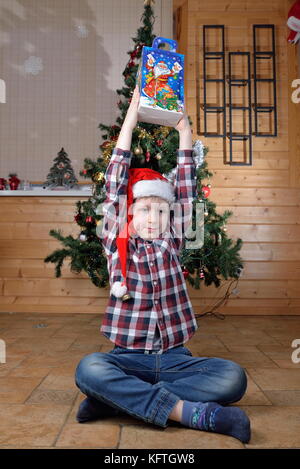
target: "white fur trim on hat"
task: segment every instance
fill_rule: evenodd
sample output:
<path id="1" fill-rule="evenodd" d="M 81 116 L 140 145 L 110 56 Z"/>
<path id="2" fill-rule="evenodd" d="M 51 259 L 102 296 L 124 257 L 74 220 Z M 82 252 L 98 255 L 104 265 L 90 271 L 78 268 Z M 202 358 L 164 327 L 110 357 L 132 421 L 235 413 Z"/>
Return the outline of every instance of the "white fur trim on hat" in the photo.
<path id="1" fill-rule="evenodd" d="M 174 193 L 174 189 L 172 185 L 168 181 L 164 181 L 160 179 L 154 179 L 152 180 L 141 180 L 135 183 L 132 188 L 133 196 L 134 200 L 136 198 L 152 196 L 157 196 L 162 198 L 170 203 L 174 202 L 175 198 Z"/>
<path id="2" fill-rule="evenodd" d="M 125 293 L 127 293 L 127 289 L 126 285 L 122 285 L 123 282 L 117 281 L 115 282 L 114 282 L 111 288 L 110 293 L 114 295 L 114 296 L 118 298 L 122 298 Z"/>

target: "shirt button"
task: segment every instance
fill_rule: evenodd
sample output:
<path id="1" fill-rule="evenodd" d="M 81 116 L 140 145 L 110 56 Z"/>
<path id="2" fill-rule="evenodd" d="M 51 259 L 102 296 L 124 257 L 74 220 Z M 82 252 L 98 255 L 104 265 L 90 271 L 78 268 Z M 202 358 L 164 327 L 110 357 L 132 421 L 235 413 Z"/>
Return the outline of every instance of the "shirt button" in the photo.
<path id="1" fill-rule="evenodd" d="M 155 304 L 158 304 L 158 302 L 159 301 L 155 300 Z"/>
<path id="2" fill-rule="evenodd" d="M 152 262 L 150 262 L 150 265 L 153 266 L 155 264 Z"/>
<path id="3" fill-rule="evenodd" d="M 157 281 L 152 282 L 154 283 L 155 286 L 157 283 Z"/>
<path id="4" fill-rule="evenodd" d="M 146 245 L 147 249 L 149 249 L 151 247 L 148 245 Z"/>

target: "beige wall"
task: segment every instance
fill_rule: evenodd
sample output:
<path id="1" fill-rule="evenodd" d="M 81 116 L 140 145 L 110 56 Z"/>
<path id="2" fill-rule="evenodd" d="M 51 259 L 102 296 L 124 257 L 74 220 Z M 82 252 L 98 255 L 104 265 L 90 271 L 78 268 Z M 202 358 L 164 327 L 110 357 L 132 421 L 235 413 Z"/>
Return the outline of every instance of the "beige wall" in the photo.
<path id="1" fill-rule="evenodd" d="M 141 25 L 140 20 L 143 10 L 143 0 L 0 0 L 0 78 L 6 82 L 6 104 L 0 103 L 0 177 L 7 177 L 9 172 L 16 171 L 21 179 L 45 180 L 57 152 L 64 147 L 72 161 L 77 176 L 85 157 L 96 158 L 99 154 L 99 145 L 102 141 L 98 126 L 100 122 L 109 125 L 114 124 L 120 112 L 116 105 L 120 98 L 116 91 L 124 85 L 122 73 L 130 57 L 127 53 L 135 47 L 132 39 Z M 172 37 L 172 0 L 156 0 L 154 34 Z M 38 58 L 36 74 L 28 73 L 27 62 L 30 57 Z M 32 62 L 28 70 L 36 70 Z"/>

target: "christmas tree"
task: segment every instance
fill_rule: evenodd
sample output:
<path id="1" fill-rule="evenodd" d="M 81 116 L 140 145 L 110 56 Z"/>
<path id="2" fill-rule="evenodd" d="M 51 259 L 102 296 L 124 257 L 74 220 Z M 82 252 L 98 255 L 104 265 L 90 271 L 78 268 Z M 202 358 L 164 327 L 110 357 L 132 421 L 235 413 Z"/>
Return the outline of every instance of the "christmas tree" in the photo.
<path id="1" fill-rule="evenodd" d="M 71 162 L 63 147 L 58 153 L 56 158 L 54 159 L 54 163 L 50 170 L 49 174 L 47 176 L 47 181 L 45 182 L 43 187 L 45 188 L 47 187 L 51 189 L 56 188 L 72 188 L 78 182 L 75 176 L 74 171 L 71 165 Z"/>
<path id="2" fill-rule="evenodd" d="M 97 225 L 102 225 L 102 217 L 99 208 L 105 199 L 105 172 L 116 144 L 136 83 L 136 76 L 143 45 L 151 46 L 154 38 L 152 31 L 154 21 L 153 6 L 155 0 L 144 0 L 143 26 L 138 29 L 134 42 L 133 50 L 129 51 L 130 58 L 123 73 L 125 86 L 116 92 L 124 98 L 117 103 L 121 113 L 116 125 L 108 126 L 100 123 L 99 127 L 104 133 L 102 137 L 104 141 L 100 146 L 102 155 L 95 161 L 89 158 L 84 159 L 84 168 L 80 173 L 83 177 L 93 179 L 93 195 L 86 202 L 77 201 L 75 220 L 79 227 L 79 233 L 77 239 L 70 236 L 63 236 L 60 230 L 51 230 L 49 234 L 61 241 L 64 247 L 55 251 L 45 259 L 45 262 L 52 262 L 56 264 L 56 277 L 61 277 L 61 267 L 66 257 L 71 259 L 70 267 L 73 272 L 86 271 L 93 283 L 100 288 L 108 284 L 107 260 L 97 232 Z M 198 197 L 193 203 L 193 217 L 192 228 L 195 232 L 196 206 L 202 204 L 205 217 L 204 230 L 204 243 L 201 248 L 187 249 L 185 243 L 180 255 L 180 260 L 184 276 L 194 288 L 199 289 L 202 282 L 206 285 L 213 284 L 218 287 L 221 283 L 221 279 L 239 278 L 243 263 L 239 254 L 243 242 L 239 238 L 235 243 L 226 235 L 226 223 L 232 212 L 226 211 L 220 216 L 216 211 L 216 204 L 209 200 L 211 184 L 204 184 L 205 180 L 210 181 L 211 173 L 204 158 L 208 150 L 198 140 L 193 144 L 197 175 L 197 187 Z M 174 128 L 139 122 L 132 134 L 132 157 L 131 167 L 147 167 L 158 171 L 172 181 L 176 167 L 176 151 L 179 147 L 179 134 Z"/>

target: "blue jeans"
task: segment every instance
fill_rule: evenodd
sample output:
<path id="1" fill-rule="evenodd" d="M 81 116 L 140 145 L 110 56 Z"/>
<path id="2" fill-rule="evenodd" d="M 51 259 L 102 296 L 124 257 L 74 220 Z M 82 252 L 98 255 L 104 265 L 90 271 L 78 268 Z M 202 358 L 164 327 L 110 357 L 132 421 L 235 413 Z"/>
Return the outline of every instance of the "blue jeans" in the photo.
<path id="1" fill-rule="evenodd" d="M 183 346 L 179 346 L 160 353 L 145 354 L 143 350 L 131 350 L 123 348 L 117 346 L 107 354 L 98 352 L 87 355 L 78 364 L 75 375 L 76 386 L 86 395 L 104 403 L 105 408 L 110 407 L 129 414 L 134 417 L 162 427 L 166 427 L 169 415 L 176 404 L 180 400 L 199 401 L 203 402 L 214 401 L 226 405 L 240 400 L 246 391 L 247 379 L 244 369 L 232 361 L 219 358 L 201 357 L 193 357 L 189 349 Z"/>

